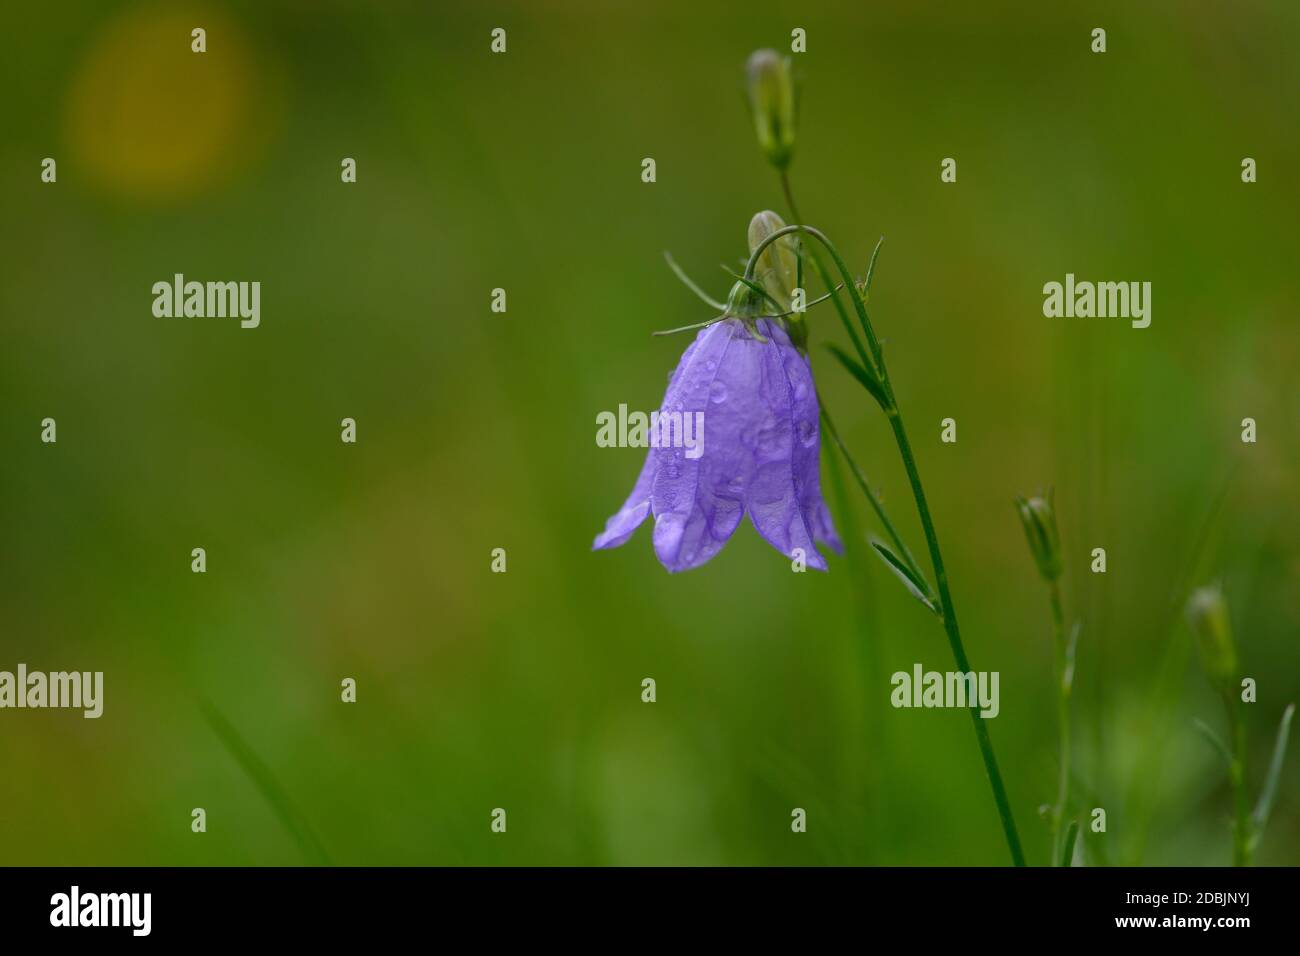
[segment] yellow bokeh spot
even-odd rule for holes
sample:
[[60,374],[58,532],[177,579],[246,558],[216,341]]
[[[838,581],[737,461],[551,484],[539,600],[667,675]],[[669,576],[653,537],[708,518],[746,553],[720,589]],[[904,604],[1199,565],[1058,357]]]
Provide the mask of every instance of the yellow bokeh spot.
[[[216,183],[232,168],[247,159],[255,107],[251,93],[255,83],[253,56],[241,30],[226,15],[207,7],[172,8],[147,4],[125,11],[107,24],[72,79],[67,102],[67,130],[72,151],[88,180],[129,199],[175,199],[193,196]],[[192,29],[205,29],[207,52],[192,52]]]

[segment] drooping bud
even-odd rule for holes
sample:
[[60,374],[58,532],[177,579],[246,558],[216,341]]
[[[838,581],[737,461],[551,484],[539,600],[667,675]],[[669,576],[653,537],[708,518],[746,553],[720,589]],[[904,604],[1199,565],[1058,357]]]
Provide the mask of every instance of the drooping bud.
[[[798,259],[794,233],[779,238],[765,247],[756,264],[755,278],[779,306],[782,312],[791,311],[793,293],[798,283]],[[787,225],[776,212],[766,210],[756,214],[748,226],[748,247],[751,255],[769,237]],[[801,312],[789,317],[793,320],[802,319]]]
[[1216,584],[1199,588],[1192,593],[1186,605],[1186,615],[1192,631],[1195,636],[1203,668],[1210,679],[1217,686],[1228,688],[1237,678],[1237,656],[1226,601],[1219,586]]
[[773,165],[782,170],[790,163],[795,141],[795,98],[789,60],[771,49],[761,49],[751,55],[747,64],[747,79],[748,93],[760,147]]
[[1016,505],[1031,552],[1044,579],[1050,582],[1059,579],[1062,568],[1059,536],[1054,509],[1052,493],[1050,489],[1046,497],[1034,497],[1027,499],[1017,496]]

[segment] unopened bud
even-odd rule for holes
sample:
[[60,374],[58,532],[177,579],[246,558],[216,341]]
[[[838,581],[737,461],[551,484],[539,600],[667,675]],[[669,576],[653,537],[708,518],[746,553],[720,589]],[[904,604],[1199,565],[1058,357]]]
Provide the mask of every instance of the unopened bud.
[[[798,262],[794,234],[788,234],[768,244],[760,255],[756,264],[755,277],[784,312],[791,310],[793,293],[798,283]],[[787,225],[776,212],[764,210],[752,218],[748,228],[748,244],[751,255],[766,239]],[[790,318],[797,319],[802,317],[796,314]]]
[[1203,668],[1212,682],[1226,687],[1235,681],[1237,673],[1237,654],[1232,636],[1228,608],[1220,588],[1217,584],[1200,588],[1193,592],[1187,603],[1186,616],[1196,640]]
[[779,169],[784,169],[791,161],[795,140],[795,111],[794,92],[789,60],[771,49],[761,49],[750,55],[747,66],[747,79],[748,93],[760,147],[769,160]]
[[1041,575],[1048,581],[1054,581],[1059,578],[1062,569],[1059,537],[1051,490],[1046,497],[1016,498],[1016,505],[1031,552],[1038,566]]

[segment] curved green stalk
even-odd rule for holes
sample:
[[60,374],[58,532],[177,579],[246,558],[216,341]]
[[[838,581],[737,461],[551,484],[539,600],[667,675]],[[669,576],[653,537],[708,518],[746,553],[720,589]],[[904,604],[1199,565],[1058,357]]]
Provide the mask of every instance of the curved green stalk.
[[[886,412],[907,474],[927,543],[938,589],[945,632],[957,667],[962,672],[972,671],[961,638],[938,540],[910,442],[905,430],[880,345],[852,275],[835,247],[821,231],[807,225],[791,225],[769,234],[752,252],[744,273],[747,279],[753,279],[758,258],[766,247],[784,235],[802,232],[814,238],[824,247],[842,276],[868,344],[888,402]],[[1023,866],[1025,862],[1013,816],[985,722],[979,713],[978,703],[969,708],[978,744],[1014,865]]]
[[[870,367],[871,363],[853,326],[846,309],[835,290],[828,274],[815,248],[810,248],[809,252],[815,271],[825,287],[832,290],[831,295],[837,314],[863,364]],[[783,170],[781,176],[783,190],[793,218],[797,221],[802,220],[794,201],[789,181],[788,170]]]

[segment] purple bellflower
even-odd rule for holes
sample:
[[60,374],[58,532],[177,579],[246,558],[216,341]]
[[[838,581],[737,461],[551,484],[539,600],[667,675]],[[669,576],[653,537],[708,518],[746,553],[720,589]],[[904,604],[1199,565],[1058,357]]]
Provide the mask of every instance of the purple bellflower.
[[664,441],[649,449],[642,471],[628,499],[595,539],[593,550],[622,546],[649,515],[654,515],[653,544],[658,560],[672,573],[703,565],[719,552],[747,514],[759,534],[782,554],[795,559],[798,550],[810,568],[828,569],[815,541],[843,551],[819,487],[819,403],[808,357],[794,345],[780,317],[755,317],[770,309],[744,285],[736,284],[725,317],[704,327],[683,354],[664,395],[659,418],[703,412],[703,452],[692,460],[683,448]]

